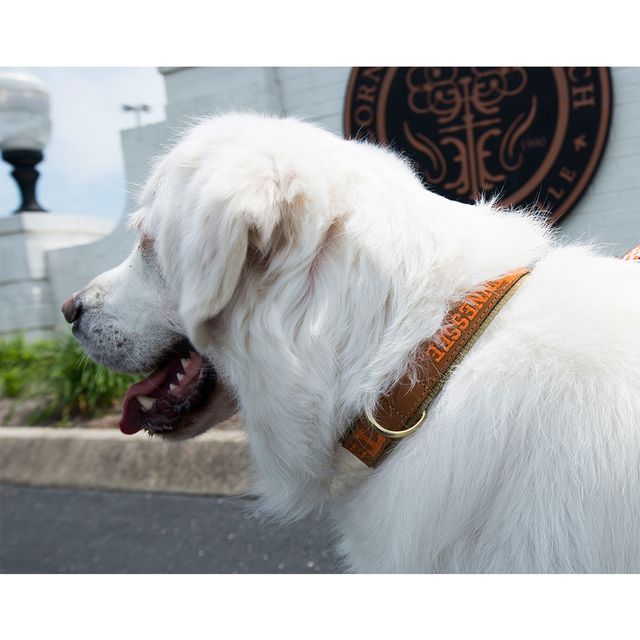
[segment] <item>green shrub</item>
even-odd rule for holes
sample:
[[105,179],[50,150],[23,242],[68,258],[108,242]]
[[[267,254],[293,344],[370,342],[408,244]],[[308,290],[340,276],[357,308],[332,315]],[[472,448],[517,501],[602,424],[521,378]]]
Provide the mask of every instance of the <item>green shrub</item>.
[[[18,336],[9,340],[0,341],[0,396],[9,397],[17,397],[24,394],[31,380],[38,361],[37,351],[27,344],[22,336]],[[41,340],[39,350],[45,345],[45,341]]]
[[44,340],[28,343],[21,336],[0,343],[0,396],[15,398],[42,397],[47,399],[46,403],[33,414],[32,422],[52,421],[67,422],[74,417],[94,417],[113,408],[115,403],[121,401],[128,386],[137,379],[133,376],[115,373],[92,362],[69,333],[52,340]]

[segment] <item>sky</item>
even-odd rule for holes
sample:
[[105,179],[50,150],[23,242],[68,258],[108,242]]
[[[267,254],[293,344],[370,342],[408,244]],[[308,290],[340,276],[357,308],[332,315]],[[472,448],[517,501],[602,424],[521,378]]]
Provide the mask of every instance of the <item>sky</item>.
[[[44,82],[50,92],[52,132],[49,142],[44,151],[45,159],[37,167],[41,174],[37,188],[37,198],[43,208],[55,213],[69,213],[93,216],[117,222],[124,212],[126,187],[120,137],[120,130],[135,127],[135,114],[122,112],[122,105],[145,103],[151,106],[151,112],[141,114],[143,125],[164,120],[166,99],[162,77],[156,67],[10,67],[0,67],[0,71],[22,71],[35,76]],[[12,166],[0,160],[0,216],[11,215],[20,203],[19,192],[11,174]]]

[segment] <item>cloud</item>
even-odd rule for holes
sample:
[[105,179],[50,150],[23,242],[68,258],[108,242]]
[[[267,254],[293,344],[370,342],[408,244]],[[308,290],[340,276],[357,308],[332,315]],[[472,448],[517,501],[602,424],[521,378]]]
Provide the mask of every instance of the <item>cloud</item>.
[[[118,220],[123,213],[127,187],[125,180],[120,137],[120,130],[135,127],[134,114],[122,112],[122,103],[145,103],[151,106],[152,112],[142,115],[142,125],[164,120],[165,93],[162,77],[156,68],[79,68],[66,68],[25,68],[20,70],[38,76],[47,86],[51,95],[52,135],[45,152],[45,160],[38,166],[41,176],[38,186],[38,198],[42,206],[53,212],[93,215]],[[10,175],[11,167],[5,163],[0,163],[0,215],[9,215],[19,204],[17,189]]]

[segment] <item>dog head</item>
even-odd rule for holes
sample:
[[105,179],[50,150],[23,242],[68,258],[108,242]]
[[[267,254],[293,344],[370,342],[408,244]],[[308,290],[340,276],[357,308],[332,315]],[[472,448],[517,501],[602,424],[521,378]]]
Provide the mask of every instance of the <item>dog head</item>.
[[62,309],[76,337],[93,360],[115,370],[152,375],[129,389],[124,402],[121,429],[127,434],[143,429],[169,438],[196,435],[230,416],[237,408],[239,392],[261,393],[246,377],[247,370],[263,367],[263,360],[273,358],[265,373],[268,378],[276,365],[274,347],[280,343],[285,359],[301,316],[302,305],[317,281],[318,253],[331,242],[331,228],[337,234],[339,221],[330,211],[331,185],[323,179],[326,148],[343,142],[314,127],[292,120],[282,120],[250,115],[229,115],[211,119],[195,127],[157,164],[143,192],[140,207],[130,220],[140,239],[125,262],[98,277],[67,301]]
[[[289,505],[303,494],[311,501],[330,477],[333,453],[348,424],[401,370],[419,335],[437,326],[445,306],[441,295],[431,298],[425,290],[430,260],[435,254],[423,199],[431,196],[401,158],[369,144],[346,141],[299,120],[232,114],[209,119],[189,131],[157,164],[143,192],[139,209],[130,220],[140,239],[127,261],[98,277],[65,303],[63,310],[78,340],[93,359],[113,369],[152,375],[130,388],[125,398],[121,428],[127,434],[141,429],[170,438],[194,436],[230,416],[240,405],[258,469],[270,495]],[[411,307],[422,306],[420,313],[408,314]]]

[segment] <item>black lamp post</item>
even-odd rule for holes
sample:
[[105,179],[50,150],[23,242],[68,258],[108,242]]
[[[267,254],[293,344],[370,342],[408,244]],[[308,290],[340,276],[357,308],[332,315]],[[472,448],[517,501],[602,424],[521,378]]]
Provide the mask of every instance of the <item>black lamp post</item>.
[[21,73],[5,72],[0,74],[0,145],[3,160],[14,166],[12,174],[16,181],[23,201],[14,213],[45,212],[36,200],[36,184],[39,174],[35,167],[43,158],[43,150],[48,140],[50,131],[49,108],[49,95],[45,86],[35,77]]
[[14,166],[12,174],[17,183],[21,194],[22,200],[21,204],[14,213],[31,212],[47,212],[37,201],[36,196],[36,183],[40,173],[34,168],[44,157],[41,151],[25,149],[14,149],[2,151],[2,159]]

